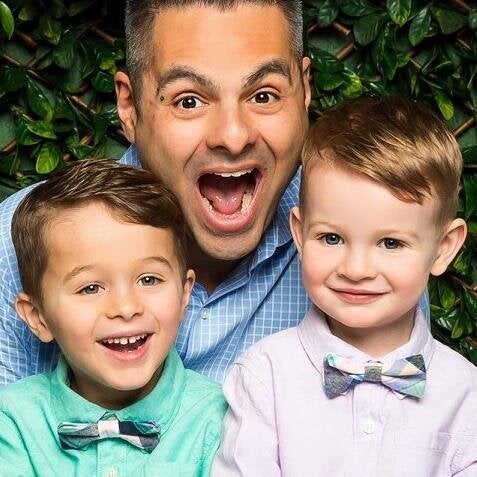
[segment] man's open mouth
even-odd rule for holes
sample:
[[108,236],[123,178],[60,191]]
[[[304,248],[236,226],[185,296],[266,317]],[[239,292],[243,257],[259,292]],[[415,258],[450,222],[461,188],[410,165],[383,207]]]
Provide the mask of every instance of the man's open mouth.
[[122,352],[132,352],[137,350],[143,346],[151,335],[149,334],[140,334],[142,335],[124,337],[112,338],[105,339],[100,341],[100,344],[113,351]]
[[244,214],[249,210],[252,204],[262,177],[261,173],[256,168],[233,172],[222,172],[206,173],[199,178],[198,184],[200,193],[205,207],[216,214],[220,214],[223,219],[231,219]]

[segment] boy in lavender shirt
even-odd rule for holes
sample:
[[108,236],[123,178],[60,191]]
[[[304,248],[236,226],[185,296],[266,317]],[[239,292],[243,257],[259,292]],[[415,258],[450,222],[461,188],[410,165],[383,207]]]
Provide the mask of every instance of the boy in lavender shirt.
[[441,275],[460,249],[466,235],[465,221],[455,218],[462,160],[455,138],[432,112],[403,98],[359,98],[326,113],[311,132],[304,149],[300,206],[291,212],[292,233],[300,255],[305,286],[314,306],[299,326],[270,336],[250,348],[236,363],[225,382],[225,394],[230,406],[224,425],[223,441],[213,467],[213,476],[265,476],[316,477],[367,476],[468,477],[477,475],[477,369],[460,355],[433,339],[417,302],[424,291],[430,274]]

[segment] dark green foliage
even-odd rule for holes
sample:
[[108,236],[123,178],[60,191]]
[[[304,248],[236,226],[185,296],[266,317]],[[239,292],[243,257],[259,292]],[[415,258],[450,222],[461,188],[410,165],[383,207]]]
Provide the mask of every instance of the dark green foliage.
[[[316,119],[322,110],[337,104],[345,98],[365,93],[400,94],[427,102],[444,117],[460,141],[465,161],[460,213],[468,221],[470,234],[465,246],[446,275],[430,283],[434,335],[464,354],[477,364],[477,131],[475,124],[477,108],[477,8],[462,0],[439,1],[433,0],[304,0],[305,18],[307,23],[306,48],[312,60],[314,92],[311,114]],[[4,198],[15,190],[37,180],[70,160],[103,157],[119,157],[127,144],[119,129],[115,108],[113,75],[124,59],[122,32],[123,2],[109,0],[12,0],[0,3],[0,160],[0,198]]]

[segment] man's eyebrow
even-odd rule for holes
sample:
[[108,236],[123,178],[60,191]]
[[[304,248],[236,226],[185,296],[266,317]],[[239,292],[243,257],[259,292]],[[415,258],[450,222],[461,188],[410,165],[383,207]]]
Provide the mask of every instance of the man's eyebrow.
[[292,77],[289,65],[285,60],[281,59],[272,59],[274,60],[267,61],[259,65],[254,72],[251,73],[246,79],[244,83],[244,87],[249,87],[258,82],[264,77],[270,74],[278,74],[286,78],[289,84],[292,85]]
[[176,81],[183,79],[189,80],[207,89],[214,90],[216,93],[219,89],[214,82],[205,76],[199,73],[190,67],[181,65],[176,65],[169,68],[158,80],[157,94],[170,84]]

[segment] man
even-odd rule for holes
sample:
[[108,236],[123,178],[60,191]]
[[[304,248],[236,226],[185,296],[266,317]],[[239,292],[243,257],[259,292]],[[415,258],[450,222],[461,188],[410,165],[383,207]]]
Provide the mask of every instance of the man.
[[[298,166],[302,144],[308,126],[307,111],[310,101],[309,75],[310,59],[303,58],[301,0],[132,0],[127,3],[126,22],[127,60],[128,75],[121,72],[116,75],[117,106],[124,131],[133,145],[120,161],[150,169],[176,194],[192,232],[188,265],[196,271],[197,281],[176,344],[185,366],[221,381],[235,357],[257,340],[276,331],[296,325],[307,310],[309,303],[301,284],[297,255],[288,227],[289,210],[297,203],[299,180]],[[10,238],[10,220],[14,209],[25,192],[21,191],[2,204],[0,212],[0,384],[53,368],[58,352],[31,339],[27,330],[16,316],[12,304],[19,287],[18,271]]]

